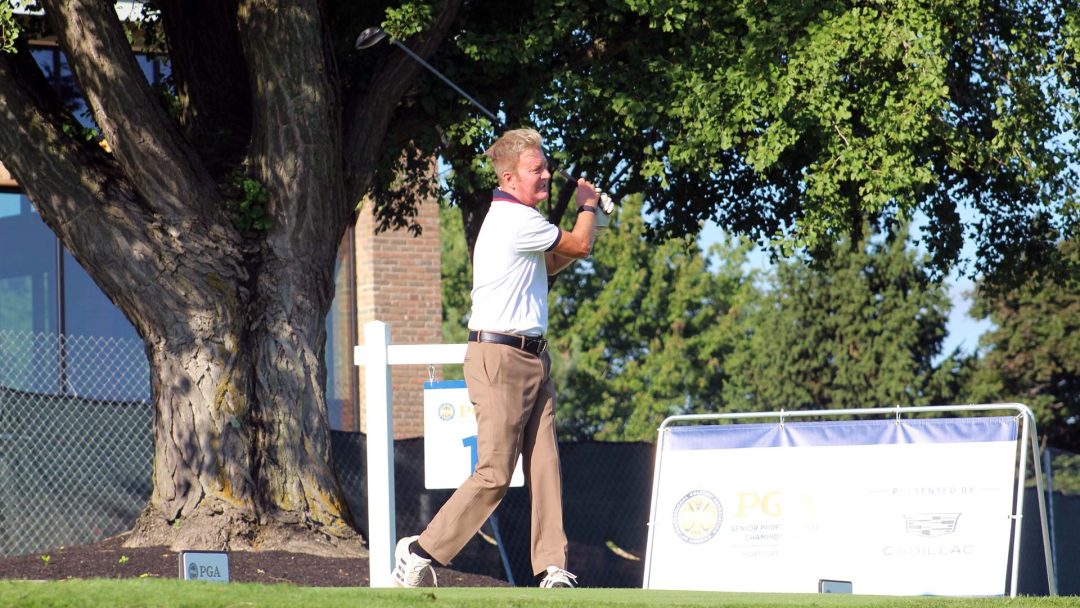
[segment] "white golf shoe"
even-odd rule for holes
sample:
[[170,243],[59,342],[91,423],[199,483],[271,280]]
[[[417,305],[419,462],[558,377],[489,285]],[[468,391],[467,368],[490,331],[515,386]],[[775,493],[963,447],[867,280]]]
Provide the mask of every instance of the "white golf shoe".
[[576,586],[577,582],[577,577],[564,569],[552,565],[547,568],[546,574],[540,583],[539,587],[544,588],[572,588]]
[[410,551],[410,545],[420,537],[418,536],[410,536],[399,540],[395,548],[395,565],[393,576],[397,585],[401,587],[412,588],[419,587],[422,581],[426,570],[430,570],[432,578],[432,586],[437,587],[437,579],[435,571],[431,564],[433,560],[424,558]]

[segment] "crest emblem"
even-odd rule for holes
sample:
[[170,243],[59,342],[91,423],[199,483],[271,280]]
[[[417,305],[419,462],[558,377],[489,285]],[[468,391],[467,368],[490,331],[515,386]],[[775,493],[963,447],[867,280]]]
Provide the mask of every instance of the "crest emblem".
[[454,418],[455,412],[455,408],[453,404],[449,403],[442,403],[438,408],[437,413],[439,418],[443,421],[448,421]]
[[723,518],[723,511],[720,501],[710,492],[703,490],[696,490],[685,495],[677,504],[673,512],[673,526],[676,533],[683,541],[692,544],[701,544],[713,538],[720,528]]

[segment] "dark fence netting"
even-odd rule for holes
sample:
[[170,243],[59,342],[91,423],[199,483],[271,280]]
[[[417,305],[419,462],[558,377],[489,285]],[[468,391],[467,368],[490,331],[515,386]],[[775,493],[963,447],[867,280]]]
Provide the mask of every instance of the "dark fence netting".
[[[578,575],[581,585],[593,587],[640,587],[642,580],[653,467],[654,445],[646,443],[590,443],[561,443],[560,454],[563,477],[564,520],[569,543],[568,569]],[[395,441],[395,500],[398,537],[418,534],[451,494],[453,490],[425,490],[423,438]],[[530,505],[527,487],[511,488],[494,515],[514,582],[520,586],[534,584],[529,552],[530,526]],[[332,436],[335,462],[356,525],[367,538],[366,442],[363,434],[334,432]],[[490,520],[454,560],[450,566],[454,569],[508,579],[495,539],[495,531]]]

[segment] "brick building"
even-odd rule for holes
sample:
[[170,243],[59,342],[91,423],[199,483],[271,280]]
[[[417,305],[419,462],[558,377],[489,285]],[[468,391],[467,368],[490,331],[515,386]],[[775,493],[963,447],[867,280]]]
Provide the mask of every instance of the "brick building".
[[[374,220],[370,211],[362,211],[354,228],[347,237],[341,255],[349,255],[344,251],[351,244],[355,252],[356,294],[355,298],[356,322],[355,344],[363,344],[363,325],[373,319],[390,324],[392,343],[397,344],[436,344],[442,341],[439,205],[433,199],[420,206],[417,220],[422,229],[421,235],[416,237],[404,230],[374,234]],[[391,367],[395,438],[417,437],[423,435],[423,384],[430,376],[426,366],[397,366]],[[365,430],[364,381],[361,372],[356,381],[355,411],[342,411],[342,429]],[[347,357],[335,357],[335,362],[347,361],[353,368],[351,348]],[[441,378],[441,371],[437,365],[435,376]]]

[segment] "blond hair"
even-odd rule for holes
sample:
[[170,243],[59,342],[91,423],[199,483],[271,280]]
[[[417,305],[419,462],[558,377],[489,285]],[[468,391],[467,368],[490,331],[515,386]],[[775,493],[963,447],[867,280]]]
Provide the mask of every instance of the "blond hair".
[[501,136],[484,152],[491,160],[500,183],[504,172],[512,172],[516,169],[520,155],[529,149],[542,149],[542,140],[540,135],[534,128],[524,128],[507,131]]

